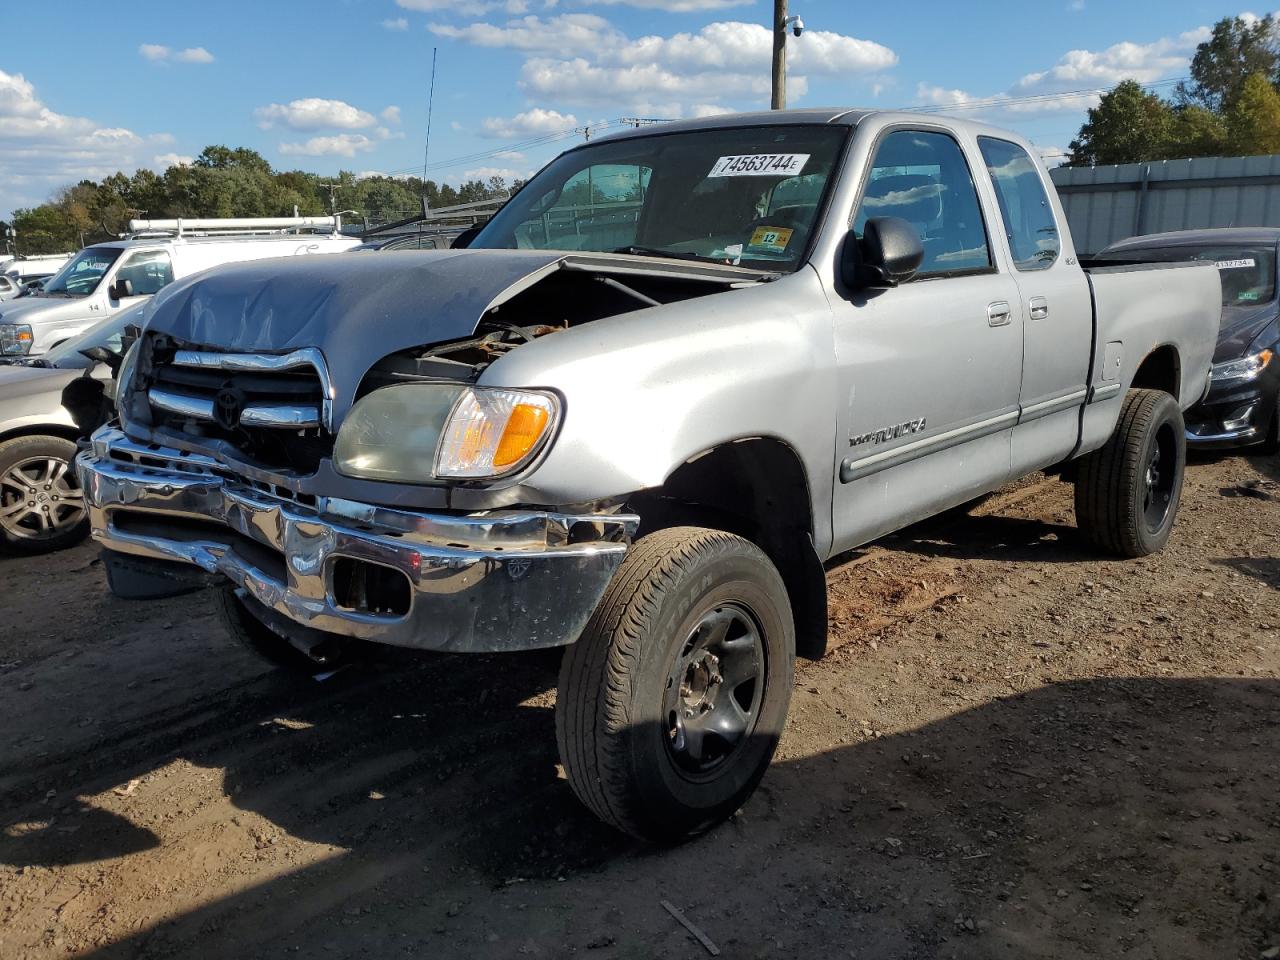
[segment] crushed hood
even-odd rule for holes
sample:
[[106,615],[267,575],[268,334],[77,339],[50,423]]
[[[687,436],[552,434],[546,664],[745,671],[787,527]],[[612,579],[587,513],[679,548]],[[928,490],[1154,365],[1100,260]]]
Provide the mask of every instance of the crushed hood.
[[306,347],[319,348],[326,360],[334,390],[334,417],[340,421],[369,369],[388,355],[409,349],[466,338],[476,331],[484,314],[562,266],[582,270],[681,277],[726,283],[759,281],[761,272],[738,268],[632,256],[520,250],[464,250],[364,252],[318,257],[295,257],[227,264],[166,287],[150,302],[146,330],[165,333],[189,344],[225,351],[280,354]]

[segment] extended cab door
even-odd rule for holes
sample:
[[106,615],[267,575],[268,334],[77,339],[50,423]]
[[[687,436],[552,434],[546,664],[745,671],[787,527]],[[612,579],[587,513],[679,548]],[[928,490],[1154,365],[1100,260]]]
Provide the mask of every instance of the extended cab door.
[[975,150],[971,156],[949,132],[924,128],[883,131],[871,152],[871,166],[856,206],[854,228],[859,237],[868,218],[897,216],[914,224],[922,239],[926,257],[915,279],[891,289],[855,291],[833,301],[837,371],[841,387],[835,467],[838,475],[833,507],[834,548],[838,552],[999,486],[1010,476],[1010,434],[1017,420],[1022,361],[1022,313],[1017,285],[990,240],[995,225],[985,216],[974,176],[982,164]]
[[1020,394],[1020,419],[1012,439],[1012,463],[1016,475],[1058,462],[1071,452],[1079,436],[1079,409],[1085,401],[1093,332],[1093,305],[1087,281],[1058,225],[1061,216],[1042,168],[1021,145],[1004,139],[982,136],[976,139],[993,185],[1001,219],[1001,225],[1025,314],[1023,378]]

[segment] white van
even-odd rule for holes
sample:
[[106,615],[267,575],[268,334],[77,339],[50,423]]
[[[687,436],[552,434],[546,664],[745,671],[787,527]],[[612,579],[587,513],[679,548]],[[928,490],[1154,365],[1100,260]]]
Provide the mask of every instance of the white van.
[[[173,281],[224,263],[286,256],[343,252],[359,245],[359,239],[340,235],[340,218],[332,217],[130,221],[130,238],[87,246],[44,284],[42,292],[0,303],[0,356],[40,355],[104,318],[146,299]],[[328,233],[306,232],[328,228]]]

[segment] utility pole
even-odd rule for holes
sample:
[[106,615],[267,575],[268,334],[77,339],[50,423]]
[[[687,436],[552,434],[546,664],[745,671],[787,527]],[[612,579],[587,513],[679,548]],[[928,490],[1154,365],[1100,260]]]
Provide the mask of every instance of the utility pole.
[[771,109],[781,110],[786,108],[786,46],[787,0],[774,0],[772,71],[772,88]]

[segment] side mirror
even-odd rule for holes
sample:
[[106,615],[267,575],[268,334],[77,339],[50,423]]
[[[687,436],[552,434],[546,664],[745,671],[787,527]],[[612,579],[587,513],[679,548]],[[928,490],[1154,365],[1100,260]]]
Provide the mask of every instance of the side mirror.
[[860,243],[851,231],[846,243],[843,255],[844,278],[850,286],[876,288],[893,287],[912,278],[923,262],[924,250],[918,233],[911,223],[895,216],[867,220]]
[[114,300],[118,300],[133,296],[133,286],[131,280],[126,278],[118,280],[108,288],[108,296]]

